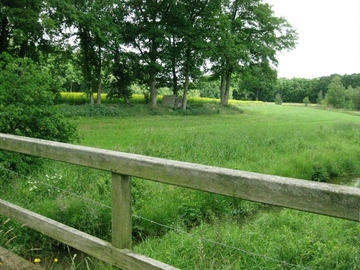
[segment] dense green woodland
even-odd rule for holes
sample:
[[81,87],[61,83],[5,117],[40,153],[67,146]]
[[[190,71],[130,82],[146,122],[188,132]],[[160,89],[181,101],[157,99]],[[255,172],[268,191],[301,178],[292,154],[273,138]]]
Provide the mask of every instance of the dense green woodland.
[[[251,100],[273,101],[277,93],[284,102],[303,102],[306,97],[310,103],[321,103],[328,91],[330,82],[336,75],[311,79],[277,79],[276,64],[276,52],[295,48],[298,34],[285,18],[275,16],[271,6],[260,0],[203,0],[191,1],[164,0],[160,1],[70,0],[63,1],[49,0],[17,0],[0,2],[0,53],[6,52],[14,58],[29,58],[50,75],[56,85],[52,91],[82,91],[88,94],[90,103],[101,102],[99,93],[106,92],[109,98],[122,98],[129,103],[136,84],[137,91],[145,94],[151,107],[157,107],[157,95],[165,93],[182,96],[182,108],[186,109],[188,95],[219,98],[222,105],[227,106],[229,98]],[[352,109],[359,109],[358,100],[360,81],[359,74],[341,75],[341,83],[345,90],[345,101],[334,102],[331,98],[323,102],[336,107],[346,107]]]
[[[276,53],[283,50],[292,50],[296,45],[297,33],[285,18],[275,16],[271,6],[261,0],[204,0],[188,1],[166,0],[159,1],[121,0],[66,0],[62,1],[50,0],[17,0],[13,1],[2,1],[0,5],[0,53],[8,52],[14,58],[30,58],[44,69],[68,91],[84,91],[89,95],[90,101],[94,102],[94,93],[108,92],[111,98],[123,98],[128,102],[132,93],[131,86],[138,85],[142,87],[148,96],[149,104],[153,107],[157,106],[158,88],[168,87],[173,94],[182,96],[182,108],[186,109],[187,97],[191,88],[196,87],[205,74],[210,74],[211,80],[216,82],[216,86],[222,105],[226,106],[231,95],[231,90],[239,79],[253,83],[245,88],[254,94],[254,98],[271,100],[273,97],[271,88],[277,76],[274,68],[277,64]],[[97,102],[102,102],[98,97]]]

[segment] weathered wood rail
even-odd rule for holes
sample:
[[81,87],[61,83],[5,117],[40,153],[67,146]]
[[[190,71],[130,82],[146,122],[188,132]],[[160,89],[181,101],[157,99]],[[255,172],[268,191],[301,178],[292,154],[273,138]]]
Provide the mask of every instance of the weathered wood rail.
[[0,214],[26,224],[26,225],[75,248],[123,269],[175,269],[175,268],[131,251],[131,180],[132,176],[178,186],[274,205],[340,218],[356,221],[360,221],[360,189],[356,188],[262,174],[203,165],[151,157],[81,146],[4,134],[0,134],[0,149],[8,150],[112,172],[112,243],[107,242],[2,200],[0,200]]

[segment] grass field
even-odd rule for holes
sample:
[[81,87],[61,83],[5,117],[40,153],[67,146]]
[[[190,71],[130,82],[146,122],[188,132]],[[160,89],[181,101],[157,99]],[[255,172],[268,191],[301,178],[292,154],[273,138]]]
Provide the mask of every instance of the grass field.
[[[135,107],[122,116],[75,117],[69,120],[77,125],[82,139],[79,143],[83,145],[210,165],[317,181],[326,181],[333,177],[352,174],[360,174],[360,116],[306,106],[281,106],[269,104],[243,106],[235,105],[228,109],[221,109],[216,105],[209,104],[203,114],[199,110],[195,115],[175,113],[171,110],[160,108],[156,111],[137,113],[140,107]],[[352,222],[290,210],[284,210],[259,204],[160,184],[140,179],[133,179],[133,214],[144,219],[133,218],[134,249],[143,254],[184,269],[357,269],[360,264],[360,223]],[[108,240],[110,233],[110,210],[61,192],[50,190],[48,186],[30,190],[35,183],[27,180],[23,183],[13,183],[1,196],[50,217]],[[35,177],[45,182],[106,205],[110,204],[110,174],[50,161]],[[47,245],[49,250],[57,250],[58,246],[39,237],[38,244]]]
[[107,118],[81,118],[74,120],[83,136],[82,144],[97,147],[204,164],[305,179],[311,179],[314,167],[324,167],[331,176],[343,174],[360,172],[358,165],[360,145],[358,140],[360,133],[360,118],[349,114],[306,107],[268,105],[240,107],[243,113],[187,116],[181,115],[171,116],[167,115],[135,116]]

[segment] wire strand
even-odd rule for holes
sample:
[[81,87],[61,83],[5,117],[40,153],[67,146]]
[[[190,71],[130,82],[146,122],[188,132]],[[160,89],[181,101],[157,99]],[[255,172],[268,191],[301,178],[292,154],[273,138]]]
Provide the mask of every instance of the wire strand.
[[[265,255],[253,252],[233,246],[223,243],[210,239],[199,236],[200,235],[193,234],[177,228],[160,223],[147,218],[132,214],[132,217],[146,221],[156,225],[162,227],[179,234],[185,234],[190,236],[190,237],[199,239],[206,242],[226,248],[230,249],[235,250],[244,254],[256,257],[260,257],[267,260],[282,264],[282,265],[287,266],[295,267],[301,269],[306,269],[310,270],[311,268],[306,267],[286,262],[281,260],[275,259]],[[0,169],[13,173],[21,177],[57,190],[61,190],[63,192],[71,195],[94,204],[107,208],[112,209],[112,207],[89,198],[80,195],[71,191],[59,188],[59,187],[44,182],[38,179],[24,175],[0,166]]]

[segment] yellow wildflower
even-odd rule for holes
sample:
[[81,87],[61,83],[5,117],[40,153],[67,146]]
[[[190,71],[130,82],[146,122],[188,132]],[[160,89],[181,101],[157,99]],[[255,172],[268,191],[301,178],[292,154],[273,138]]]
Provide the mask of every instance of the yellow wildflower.
[[40,263],[41,261],[41,259],[39,258],[35,258],[34,261],[34,263]]
[[54,262],[57,263],[58,262],[58,258],[54,258]]

